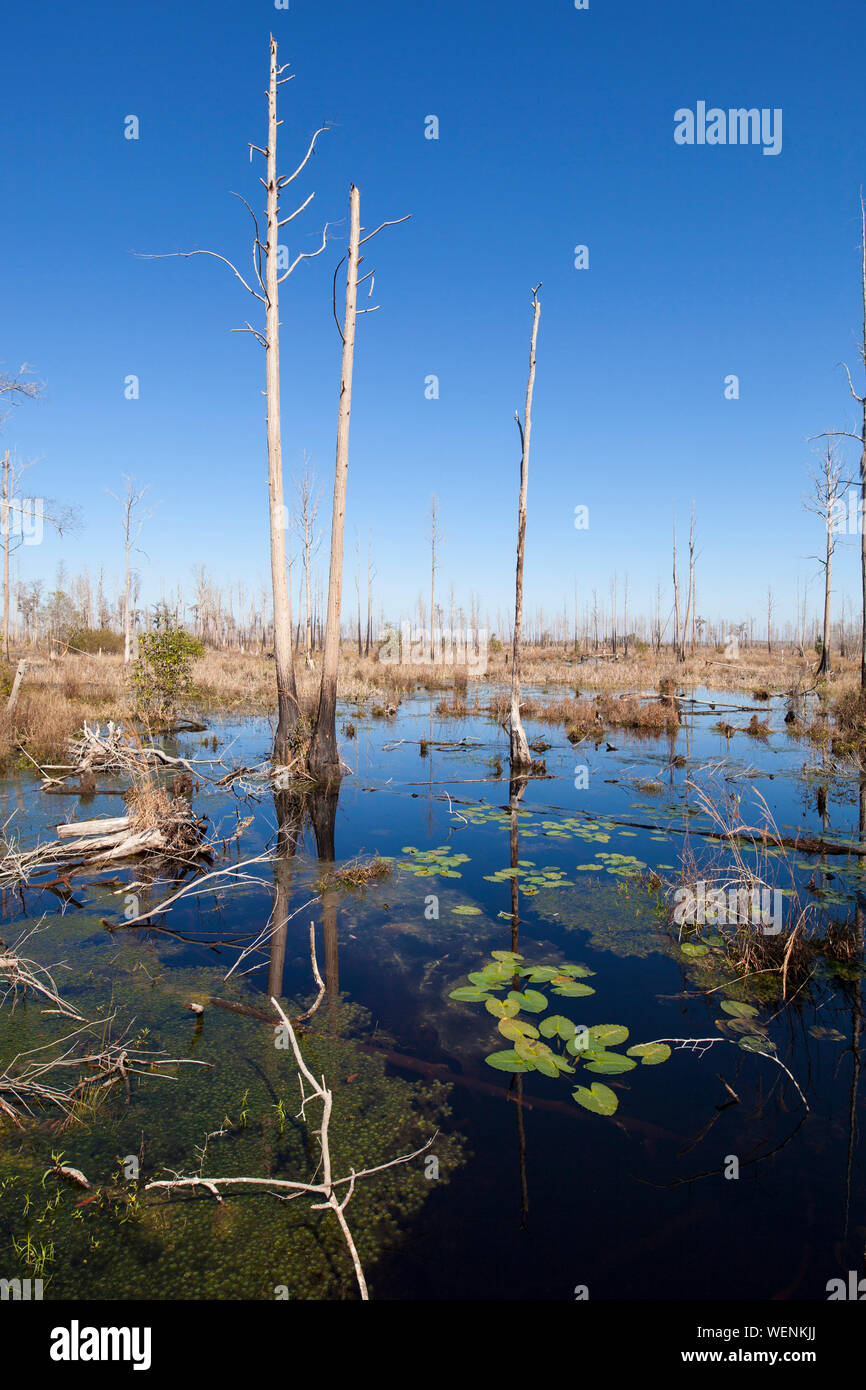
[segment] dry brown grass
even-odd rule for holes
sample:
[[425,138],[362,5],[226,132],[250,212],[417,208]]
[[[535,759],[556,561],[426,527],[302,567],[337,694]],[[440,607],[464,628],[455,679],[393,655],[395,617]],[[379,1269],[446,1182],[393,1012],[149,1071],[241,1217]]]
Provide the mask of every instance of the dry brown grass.
[[[676,662],[670,650],[637,652],[631,649],[627,659],[620,654],[614,661],[608,651],[598,660],[592,652],[584,659],[565,648],[527,648],[523,655],[521,669],[525,685],[568,684],[580,691],[607,692],[630,690],[637,693],[660,689],[665,681],[673,689],[693,689],[702,685],[712,689],[751,694],[756,692],[785,693],[813,688],[817,659],[812,652],[807,660],[790,646],[767,652],[766,647],[740,648],[738,658],[726,658],[722,650],[700,647],[682,663]],[[834,654],[834,671],[829,684],[836,690],[852,688],[859,678],[859,662],[852,657],[841,658]],[[490,680],[507,680],[509,676],[504,653],[490,657],[487,676]]]
[[320,892],[334,885],[347,892],[363,894],[368,887],[391,877],[393,870],[390,863],[377,855],[368,860],[357,859],[323,877],[319,884]]
[[63,760],[68,740],[81,728],[84,721],[94,722],[108,718],[123,719],[131,713],[122,688],[113,688],[110,682],[94,680],[85,685],[81,680],[70,681],[67,673],[55,669],[60,663],[47,663],[28,672],[22,684],[17,706],[11,714],[6,713],[4,701],[0,711],[0,767],[7,767],[18,762],[29,764],[31,759],[39,764]]
[[[703,786],[690,781],[687,785],[720,838],[717,853],[697,857],[688,843],[681,854],[681,887],[695,892],[699,885],[724,893],[723,909],[742,896],[744,911],[736,913],[735,919],[711,923],[721,940],[725,960],[734,980],[743,981],[777,975],[783,999],[791,998],[814,976],[817,955],[845,963],[858,959],[861,947],[855,919],[840,921],[820,912],[818,904],[804,904],[798,892],[796,872],[797,852],[786,845],[764,798],[756,792],[760,824],[747,826],[740,813],[740,799],[719,781]],[[782,883],[788,894],[779,930],[765,931],[750,904],[767,904]],[[669,928],[678,925],[672,906],[668,918]],[[678,938],[691,935],[691,928],[679,926]]]
[[[564,725],[579,738],[603,727],[663,732],[678,723],[674,705],[640,698],[656,691],[669,694],[703,685],[720,690],[799,694],[814,687],[813,664],[793,651],[742,650],[737,661],[706,648],[677,664],[667,650],[635,652],[615,660],[577,659],[568,647],[529,647],[523,655],[523,687],[564,688],[570,692],[547,702],[530,698],[523,703],[525,717]],[[13,672],[0,669],[0,766],[27,761],[21,747],[38,763],[61,761],[67,740],[86,721],[112,718],[130,723],[133,713],[121,656],[71,655],[55,660],[31,656],[13,717],[2,713]],[[509,684],[510,671],[505,652],[490,654],[487,671],[481,676],[466,667],[403,666],[379,662],[375,656],[360,658],[347,642],[341,657],[339,695],[348,704],[394,706],[411,690],[450,691],[441,711],[447,714],[476,713],[481,685]],[[193,667],[194,690],[185,713],[218,711],[243,714],[271,714],[275,705],[275,663],[264,654],[208,649]],[[836,659],[837,668],[826,690],[836,697],[837,732],[843,733],[855,715],[866,728],[856,697],[859,669],[853,658]],[[310,714],[317,699],[321,657],[317,654],[312,672],[297,662],[298,691],[303,708]],[[508,700],[498,697],[488,703],[493,717],[507,718]],[[466,696],[470,679],[474,693]]]
[[[680,726],[680,715],[677,703],[669,699],[642,699],[634,694],[617,697],[605,693],[594,700],[568,697],[546,701],[531,697],[521,700],[522,718],[544,723],[566,725],[568,736],[572,741],[613,729],[626,729],[658,734]],[[510,711],[510,697],[500,694],[491,699],[488,706],[490,715],[502,724],[508,719]]]

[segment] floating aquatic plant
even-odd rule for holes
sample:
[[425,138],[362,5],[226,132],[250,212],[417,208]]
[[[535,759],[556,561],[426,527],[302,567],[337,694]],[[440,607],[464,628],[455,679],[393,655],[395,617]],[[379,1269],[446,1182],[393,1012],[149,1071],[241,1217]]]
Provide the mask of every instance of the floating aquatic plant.
[[[514,1074],[536,1071],[550,1078],[573,1073],[580,1063],[588,1071],[605,1075],[621,1075],[641,1065],[658,1065],[670,1056],[670,1048],[663,1043],[636,1044],[625,1054],[614,1049],[629,1039],[628,1027],[618,1024],[579,1025],[564,1014],[551,1013],[541,1020],[550,1003],[544,988],[561,997],[578,997],[593,994],[595,989],[584,981],[595,973],[580,963],[533,964],[514,951],[496,950],[482,968],[467,975],[470,984],[453,989],[448,997],[462,1003],[484,1003],[487,1012],[495,1018],[498,1033],[512,1046],[492,1052],[484,1059],[491,1068]],[[576,1102],[593,1113],[611,1116],[619,1106],[616,1093],[599,1081],[587,1086],[577,1085],[572,1094]],[[522,1012],[539,1018],[538,1025],[519,1016]]]
[[404,860],[386,860],[390,863],[395,863],[398,868],[418,877],[429,877],[460,878],[459,866],[470,861],[470,856],[462,853],[454,853],[451,846],[446,845],[423,851],[413,846],[403,846],[402,853],[410,857]]

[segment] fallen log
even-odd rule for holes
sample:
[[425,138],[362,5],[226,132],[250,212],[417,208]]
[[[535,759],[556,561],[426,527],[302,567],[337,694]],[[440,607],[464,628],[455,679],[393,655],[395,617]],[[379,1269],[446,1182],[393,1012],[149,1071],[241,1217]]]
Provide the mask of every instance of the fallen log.
[[130,828],[130,816],[110,818],[99,818],[78,822],[73,821],[61,824],[56,826],[56,833],[59,839],[64,839],[74,836],[84,836],[112,834]]
[[4,852],[0,852],[0,884],[26,883],[32,875],[67,866],[67,873],[151,853],[174,858],[210,854],[211,846],[205,837],[205,822],[192,816],[188,809],[180,810],[171,809],[170,813],[158,816],[152,825],[137,824],[133,817],[110,817],[78,823],[70,822],[57,827],[57,839],[24,851],[7,841]]

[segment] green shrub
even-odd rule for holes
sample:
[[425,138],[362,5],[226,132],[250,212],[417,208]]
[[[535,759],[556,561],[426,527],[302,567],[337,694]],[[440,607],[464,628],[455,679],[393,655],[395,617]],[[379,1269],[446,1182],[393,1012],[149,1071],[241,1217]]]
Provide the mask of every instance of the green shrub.
[[123,636],[108,629],[75,628],[71,631],[68,641],[70,651],[72,655],[83,653],[92,654],[103,653],[113,655],[122,654],[124,650],[124,640]]
[[203,655],[203,645],[183,629],[173,625],[171,619],[162,614],[156,620],[154,630],[139,637],[139,655],[132,668],[131,681],[141,713],[166,719],[173,714],[179,701],[190,694],[192,687],[191,661]]

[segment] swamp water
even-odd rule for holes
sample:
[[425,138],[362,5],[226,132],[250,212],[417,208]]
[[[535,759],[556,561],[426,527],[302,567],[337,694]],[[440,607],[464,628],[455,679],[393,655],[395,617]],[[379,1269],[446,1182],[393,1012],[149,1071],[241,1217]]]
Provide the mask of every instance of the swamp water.
[[[0,1121],[0,1278],[42,1277],[47,1299],[355,1299],[352,1267],[333,1214],[264,1194],[142,1193],[144,1181],[176,1174],[271,1176],[312,1182],[319,1149],[300,1120],[297,1072],[290,1052],[275,1047],[269,993],[300,1013],[315,997],[308,947],[311,920],[328,994],[299,1039],[308,1064],[334,1091],[331,1143],[334,1173],[374,1167],[435,1139],[422,1157],[359,1182],[346,1212],[374,1299],[475,1299],[826,1298],[826,1283],[862,1266],[865,1235],[861,1064],[862,953],[844,961],[818,949],[784,1001],[777,973],[736,981],[717,927],[670,927],[661,885],[679,884],[683,854],[714,865],[731,852],[696,832],[712,828],[695,788],[736,796],[745,823],[759,825],[763,798],[781,834],[859,844],[864,824],[862,786],[786,733],[780,702],[759,707],[772,726],[766,740],[716,732],[717,719],[744,727],[740,698],[698,690],[680,731],[657,740],[622,732],[572,748],[560,727],[527,723],[529,739],[544,737],[547,778],[530,780],[509,805],[506,733],[482,714],[458,719],[436,714],[437,696],[410,697],[390,720],[346,709],[356,735],[340,739],[348,774],[336,798],[317,798],[301,815],[284,794],[199,785],[193,803],[219,837],[242,833],[213,867],[279,853],[199,886],[145,928],[124,925],[174,891],[138,866],[4,895],[0,936],[7,947],[39,923],[19,953],[50,968],[61,995],[85,1016],[151,1052],[204,1063],[119,1080],[72,1125],[57,1110],[39,1109],[23,1129]],[[859,923],[864,860],[847,852],[819,859],[796,852],[778,860],[785,904],[799,891],[827,919]],[[76,1026],[20,992],[0,1006],[0,1072],[20,1053],[68,1036]],[[4,819],[26,845],[49,837],[70,806],[25,776],[0,783]],[[272,733],[266,721],[209,724],[219,754],[197,734],[171,744],[185,756],[252,765],[267,759]],[[324,864],[387,857],[392,873],[362,889],[323,884]],[[116,795],[71,802],[78,818],[119,813]],[[47,1173],[58,1162],[84,1172],[90,1192]],[[288,925],[236,964],[274,915]],[[716,1038],[695,1048],[656,1040]]]

